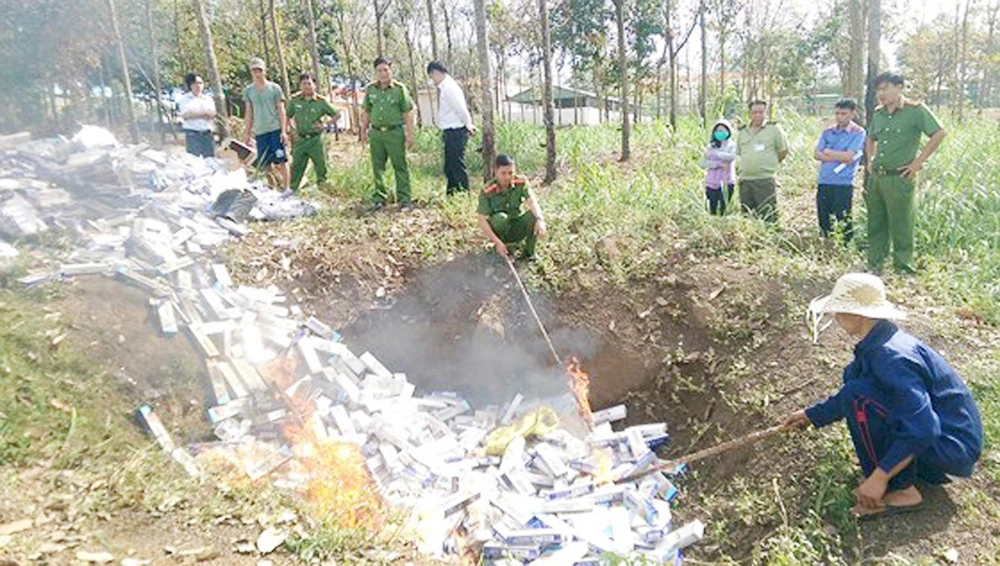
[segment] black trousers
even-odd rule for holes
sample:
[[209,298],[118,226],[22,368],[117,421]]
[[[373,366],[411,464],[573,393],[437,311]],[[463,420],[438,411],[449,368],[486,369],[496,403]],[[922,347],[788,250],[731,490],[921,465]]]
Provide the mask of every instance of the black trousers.
[[853,227],[851,218],[853,194],[853,186],[828,185],[820,184],[817,191],[817,210],[820,229],[824,237],[829,237],[833,229],[833,220],[843,225],[843,232],[845,241],[850,241],[853,235]]
[[204,131],[184,130],[186,150],[190,154],[202,157],[215,157],[213,133],[210,131]]
[[469,133],[465,128],[443,129],[444,151],[444,170],[447,180],[447,194],[450,195],[457,191],[469,191],[469,182],[464,155]]
[[706,187],[706,196],[708,200],[710,214],[715,215],[724,215],[726,210],[726,204],[731,201],[734,193],[734,184],[728,184],[725,188],[725,195],[723,187],[717,188]]

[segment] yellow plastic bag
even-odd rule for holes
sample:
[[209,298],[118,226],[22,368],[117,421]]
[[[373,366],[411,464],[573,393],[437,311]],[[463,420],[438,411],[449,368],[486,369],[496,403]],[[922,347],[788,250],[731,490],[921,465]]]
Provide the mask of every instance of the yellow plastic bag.
[[541,406],[526,414],[518,421],[509,425],[496,429],[487,436],[485,443],[487,456],[502,456],[510,443],[517,437],[541,436],[557,428],[559,424],[558,414],[549,406]]

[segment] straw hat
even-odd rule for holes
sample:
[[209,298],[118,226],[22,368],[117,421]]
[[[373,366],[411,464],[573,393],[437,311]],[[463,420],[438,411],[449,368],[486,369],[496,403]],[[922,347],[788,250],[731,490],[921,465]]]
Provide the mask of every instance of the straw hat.
[[814,341],[818,341],[819,334],[832,324],[832,320],[821,326],[824,315],[837,313],[854,314],[873,319],[901,320],[906,318],[906,313],[887,300],[883,281],[876,275],[864,273],[849,273],[840,277],[829,295],[812,300],[808,308],[812,324]]

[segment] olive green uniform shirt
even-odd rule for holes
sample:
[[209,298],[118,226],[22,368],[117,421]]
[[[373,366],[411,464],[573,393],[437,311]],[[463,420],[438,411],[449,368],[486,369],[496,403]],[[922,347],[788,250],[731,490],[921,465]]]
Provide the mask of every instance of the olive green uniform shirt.
[[499,213],[505,213],[512,218],[521,214],[521,206],[529,197],[528,185],[525,179],[521,177],[515,177],[510,186],[505,190],[501,189],[495,180],[488,182],[479,198],[478,213],[489,217]]
[[755,131],[748,125],[739,130],[737,145],[737,155],[739,156],[738,169],[740,179],[749,180],[775,178],[779,164],[778,152],[788,152],[788,146],[787,139],[782,129],[775,123],[765,122],[761,128]]
[[399,82],[393,80],[388,87],[381,87],[377,82],[368,85],[362,109],[369,115],[371,126],[378,128],[396,127],[404,124],[404,115],[413,109],[414,104],[407,87]]
[[930,136],[941,129],[940,122],[926,105],[919,102],[904,100],[902,106],[891,113],[884,107],[875,109],[869,129],[869,135],[877,144],[873,164],[874,170],[896,170],[910,164],[916,157],[919,149],[921,133]]
[[302,94],[297,94],[288,102],[287,115],[289,119],[294,119],[295,129],[299,136],[310,136],[318,133],[313,127],[325,116],[336,117],[340,112],[330,105],[326,99],[320,96],[315,96],[311,98],[305,98]]

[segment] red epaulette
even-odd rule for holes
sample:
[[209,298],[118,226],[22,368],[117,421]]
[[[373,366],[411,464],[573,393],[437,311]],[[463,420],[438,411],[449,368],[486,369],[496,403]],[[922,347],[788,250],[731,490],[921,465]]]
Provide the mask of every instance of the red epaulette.
[[494,181],[484,186],[484,193],[489,194],[499,192],[499,184]]
[[514,177],[512,184],[514,186],[522,186],[526,184],[527,183],[527,179],[523,177]]

